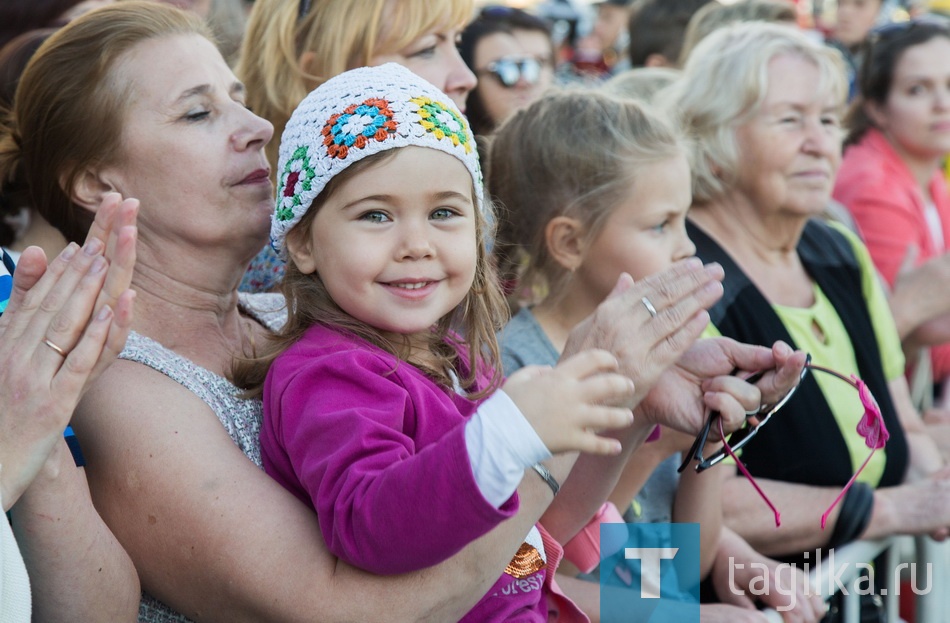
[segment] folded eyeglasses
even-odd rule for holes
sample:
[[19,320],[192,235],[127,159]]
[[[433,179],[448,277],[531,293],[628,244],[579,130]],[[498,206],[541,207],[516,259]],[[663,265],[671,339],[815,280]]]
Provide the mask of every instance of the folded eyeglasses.
[[[876,450],[884,447],[889,436],[878,404],[864,382],[853,375],[849,377],[830,369],[811,363],[812,356],[808,355],[797,384],[775,403],[762,406],[754,412],[747,414],[747,420],[744,426],[726,438],[720,415],[717,411],[711,411],[703,428],[697,436],[678,471],[683,472],[692,462],[696,462],[695,470],[700,473],[723,461],[727,456],[733,458],[737,466],[774,513],[776,526],[780,526],[781,518],[779,511],[755,481],[736,453],[749,443],[763,426],[790,400],[810,370],[826,373],[847,383],[856,389],[865,412],[857,425],[857,431],[864,439],[871,452],[830,506],[821,516],[821,528],[825,528],[829,515],[866,466]],[[703,454],[713,424],[718,424],[718,431],[724,446],[706,458]],[[762,378],[764,371],[749,376],[746,381],[753,384]]]

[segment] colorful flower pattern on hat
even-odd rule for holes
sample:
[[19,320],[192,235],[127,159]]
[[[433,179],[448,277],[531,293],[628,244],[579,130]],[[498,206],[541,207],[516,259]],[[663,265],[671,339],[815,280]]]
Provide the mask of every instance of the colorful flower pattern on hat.
[[286,124],[279,148],[277,198],[271,225],[271,245],[281,259],[287,260],[285,241],[287,233],[297,224],[329,182],[337,175],[356,162],[384,151],[410,146],[434,149],[448,154],[460,160],[471,174],[478,210],[485,210],[483,182],[475,141],[467,121],[451,99],[437,88],[401,65],[389,63],[381,66],[359,68],[345,72],[328,80],[312,92],[302,101]]
[[421,96],[409,100],[419,107],[418,112],[420,119],[419,123],[439,140],[450,139],[455,146],[461,145],[467,154],[473,150],[466,128],[466,122],[460,115],[439,101],[434,101],[427,97]]
[[344,159],[352,146],[363,150],[371,139],[382,142],[396,131],[398,124],[394,119],[388,101],[382,98],[369,98],[361,104],[352,104],[343,111],[330,117],[322,131],[329,156]]
[[296,149],[281,173],[277,207],[275,213],[275,218],[279,221],[288,221],[294,219],[295,209],[301,206],[301,194],[311,190],[311,183],[316,174],[314,167],[310,164],[307,146],[301,146]]

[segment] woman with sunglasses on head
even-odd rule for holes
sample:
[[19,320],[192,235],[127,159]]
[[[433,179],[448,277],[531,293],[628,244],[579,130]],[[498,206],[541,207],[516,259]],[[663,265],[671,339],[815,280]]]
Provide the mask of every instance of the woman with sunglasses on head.
[[[839,117],[843,111],[847,87],[841,55],[791,28],[763,23],[744,23],[718,30],[700,42],[684,68],[684,80],[673,86],[667,101],[694,140],[693,147],[693,197],[689,233],[701,258],[725,263],[725,298],[711,310],[711,334],[723,334],[749,343],[770,344],[779,338],[810,353],[814,363],[863,379],[877,400],[890,437],[885,449],[876,451],[842,501],[835,503],[839,494],[869,454],[870,439],[856,429],[865,412],[854,389],[827,374],[808,375],[795,394],[743,448],[741,460],[781,512],[781,525],[747,480],[738,474],[724,484],[725,523],[761,552],[801,561],[805,552],[837,546],[859,538],[875,538],[902,533],[947,536],[950,519],[950,487],[940,454],[910,402],[900,345],[884,292],[866,250],[857,238],[842,227],[817,220],[828,200],[840,159]],[[832,507],[825,531],[821,513]]]
[[554,47],[548,23],[540,18],[519,9],[501,6],[488,6],[462,31],[459,47],[460,56],[479,79],[478,85],[468,94],[466,115],[476,136],[490,135],[495,127],[516,111],[529,105],[554,83]]
[[[917,265],[946,254],[950,246],[950,191],[940,168],[942,160],[950,153],[950,31],[950,21],[927,18],[921,20],[889,24],[873,32],[866,53],[866,60],[859,77],[859,93],[848,114],[844,156],[832,196],[850,209],[878,270],[891,286],[900,275],[910,253],[915,253]],[[941,314],[914,330],[905,341],[905,351],[913,354],[919,347],[931,345],[930,353],[934,382],[943,385],[939,407],[950,407],[950,396],[946,382],[950,376],[950,314]],[[939,302],[939,297],[928,296],[915,303],[920,308]],[[931,285],[950,290],[950,280]]]

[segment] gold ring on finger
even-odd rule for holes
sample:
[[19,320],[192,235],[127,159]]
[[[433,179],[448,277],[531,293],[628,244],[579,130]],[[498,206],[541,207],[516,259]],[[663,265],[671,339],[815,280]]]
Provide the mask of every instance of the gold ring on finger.
[[43,343],[58,354],[63,357],[67,357],[67,352],[48,339],[44,339]]

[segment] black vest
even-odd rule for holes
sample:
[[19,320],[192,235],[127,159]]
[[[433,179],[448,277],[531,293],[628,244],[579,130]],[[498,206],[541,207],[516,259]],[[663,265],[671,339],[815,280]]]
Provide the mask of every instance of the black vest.
[[[842,322],[853,346],[860,375],[878,401],[890,438],[886,446],[887,460],[879,486],[897,485],[903,480],[908,458],[907,442],[891,399],[870,315],[862,292],[860,268],[850,243],[845,236],[817,220],[811,220],[805,227],[797,252],[806,270],[830,301]],[[809,374],[797,392],[744,449],[742,458],[752,475],[775,480],[838,487],[843,486],[852,475],[850,456],[836,421],[813,376]],[[712,322],[723,335],[745,343],[769,346],[779,339],[797,348],[773,308],[736,263],[720,246],[690,221],[686,230],[697,247],[697,255],[706,262],[719,262],[725,270],[724,296],[710,311]],[[855,391],[855,409],[862,409]]]

